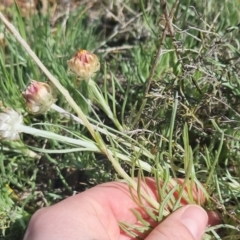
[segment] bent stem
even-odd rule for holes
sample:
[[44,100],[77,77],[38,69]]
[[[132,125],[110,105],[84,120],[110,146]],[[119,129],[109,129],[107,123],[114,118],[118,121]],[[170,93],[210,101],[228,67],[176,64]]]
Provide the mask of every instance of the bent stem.
[[[134,141],[127,135],[123,133],[121,133],[122,137],[120,137],[120,134],[117,135],[107,130],[110,128],[104,125],[101,128],[101,125],[99,123],[97,126],[90,123],[91,127],[96,131],[105,135],[108,137],[110,137],[115,140],[119,143],[123,144],[129,148],[133,149],[136,152],[142,152],[142,154],[149,158],[153,160],[154,158],[154,156],[146,149],[141,146],[135,146],[139,144],[138,143]],[[85,126],[84,122],[78,117],[68,112],[59,106],[55,104],[52,104],[51,109],[61,114],[67,118],[69,119],[73,119],[76,122],[81,124],[81,125]],[[150,165],[146,163],[139,160],[141,162],[145,164],[143,165],[149,165],[149,169],[151,169]],[[125,140],[127,139],[131,140],[132,144]]]

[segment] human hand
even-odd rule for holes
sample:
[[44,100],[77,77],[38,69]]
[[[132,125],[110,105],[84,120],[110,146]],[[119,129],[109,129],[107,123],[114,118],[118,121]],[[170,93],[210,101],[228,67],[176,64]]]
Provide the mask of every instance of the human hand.
[[[130,209],[137,209],[142,215],[144,219],[156,227],[150,232],[148,236],[144,236],[146,240],[201,240],[207,225],[214,223],[214,219],[209,218],[205,210],[196,205],[187,205],[179,209],[173,213],[158,225],[150,220],[147,214],[133,200],[129,192],[128,186],[124,183],[116,182],[111,182],[99,185],[79,194],[70,197],[52,206],[38,210],[33,216],[31,220],[25,235],[24,240],[105,240],[128,240],[133,239],[120,230],[118,223],[120,221],[137,225],[138,221]],[[147,181],[147,187],[153,197],[156,197],[156,187],[153,180],[149,178]],[[200,194],[201,200],[204,200],[204,196]]]

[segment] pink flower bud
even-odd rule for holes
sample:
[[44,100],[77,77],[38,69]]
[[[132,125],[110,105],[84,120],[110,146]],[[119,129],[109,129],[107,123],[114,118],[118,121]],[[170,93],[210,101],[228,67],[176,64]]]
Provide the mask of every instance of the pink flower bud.
[[77,75],[80,80],[88,80],[93,76],[94,76],[96,72],[100,69],[100,64],[97,56],[96,55],[85,50],[80,50],[67,62],[70,72],[71,72],[76,75]]
[[19,134],[19,126],[21,126],[23,122],[23,118],[22,115],[10,108],[1,108],[0,117],[0,139],[3,140],[18,140],[20,139]]
[[26,91],[22,93],[24,98],[25,98],[27,107],[29,112],[34,115],[41,114],[45,114],[51,107],[56,101],[52,87],[47,84],[43,82],[39,82],[32,80],[30,85],[27,87]]

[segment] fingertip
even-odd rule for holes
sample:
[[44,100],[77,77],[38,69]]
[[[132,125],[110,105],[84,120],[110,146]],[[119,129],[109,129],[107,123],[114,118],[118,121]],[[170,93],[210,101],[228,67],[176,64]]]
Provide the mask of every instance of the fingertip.
[[177,210],[168,217],[152,231],[146,239],[147,240],[161,239],[172,240],[178,239],[185,240],[201,240],[206,228],[208,224],[208,215],[204,209],[197,205],[187,205]]
[[194,239],[198,239],[204,234],[206,227],[208,223],[208,216],[205,210],[201,207],[197,205],[188,205],[183,208],[183,212],[181,216],[181,221],[191,233],[193,235]]

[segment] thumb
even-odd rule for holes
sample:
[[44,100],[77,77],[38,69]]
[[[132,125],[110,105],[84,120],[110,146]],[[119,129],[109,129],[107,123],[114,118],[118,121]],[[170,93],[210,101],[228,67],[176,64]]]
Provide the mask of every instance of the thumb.
[[177,210],[168,217],[151,232],[145,240],[155,240],[159,239],[164,240],[201,240],[207,225],[208,225],[208,216],[204,209],[199,206],[195,205],[187,205]]

